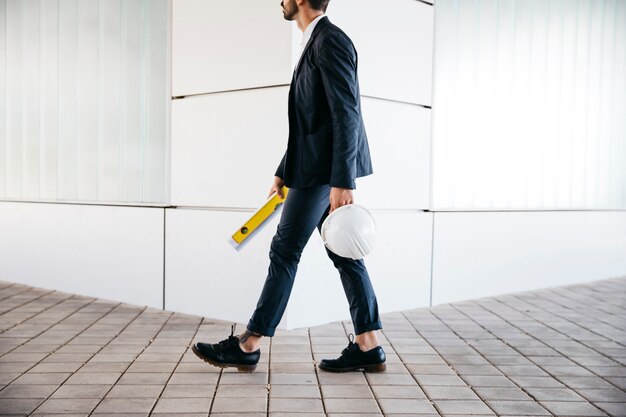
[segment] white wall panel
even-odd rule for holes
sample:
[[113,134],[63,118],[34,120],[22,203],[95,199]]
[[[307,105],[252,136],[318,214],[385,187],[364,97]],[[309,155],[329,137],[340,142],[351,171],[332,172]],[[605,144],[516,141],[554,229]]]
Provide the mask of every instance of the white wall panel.
[[264,203],[278,165],[287,146],[288,129],[287,116],[287,87],[273,88],[198,96],[174,101],[172,105],[171,198],[172,205],[193,206],[236,207],[256,208]]
[[169,185],[167,171],[167,127],[169,115],[168,44],[168,0],[126,0],[122,1],[74,0],[47,1],[43,0],[12,1],[0,0],[0,89],[0,199],[159,203],[166,202]]
[[501,0],[443,0],[436,3],[436,37],[433,123],[433,209],[603,209],[626,208],[626,50],[626,2],[616,0],[545,1]]
[[576,283],[626,275],[626,211],[570,211],[552,212],[539,212],[435,212],[433,258],[433,305],[460,300]]
[[235,250],[228,241],[233,232],[245,222],[252,213],[244,211],[237,212],[190,209],[166,209],[166,252],[165,309],[219,319],[235,321],[245,324],[252,315],[265,280],[269,264],[269,246],[276,229],[280,213],[278,213],[253,236],[240,251]]
[[359,65],[358,70],[361,89],[361,94],[425,105],[431,105],[434,12],[433,6],[414,0],[386,0],[382,2],[374,0],[341,0],[330,2],[327,13],[331,21],[345,31],[354,43],[359,55]]
[[[7,108],[8,86],[1,80],[6,80],[8,72],[7,63],[6,45],[7,41],[6,18],[7,20],[5,3],[0,3],[0,132],[8,132],[7,119],[8,115]],[[7,175],[8,167],[0,165],[0,195],[5,195],[7,191]],[[8,161],[8,143],[6,135],[0,135],[0,161]]]
[[431,115],[430,110],[419,106],[368,98],[362,98],[363,114],[371,155],[374,174],[357,180],[357,190],[354,196],[359,202],[372,209],[429,209],[430,179],[430,133]]
[[172,79],[174,96],[179,96],[229,90],[284,84],[288,84],[291,79],[290,65],[291,59],[292,25],[284,20],[279,0],[241,0],[233,4],[217,0],[173,0]]
[[163,290],[163,209],[114,206],[100,206],[90,205],[0,202],[0,279],[35,286],[158,308],[162,308]]

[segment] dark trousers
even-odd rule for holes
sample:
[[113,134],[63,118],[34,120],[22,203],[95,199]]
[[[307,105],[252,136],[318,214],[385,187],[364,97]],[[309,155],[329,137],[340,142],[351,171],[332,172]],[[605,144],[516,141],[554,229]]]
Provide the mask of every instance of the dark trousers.
[[[329,184],[301,189],[290,189],[286,200],[278,227],[270,248],[270,264],[267,277],[255,311],[247,326],[250,331],[266,336],[273,336],[285,310],[293,285],[302,251],[316,227],[320,230],[323,223],[329,213],[330,207],[329,201],[330,191]],[[338,256],[327,249],[328,255],[339,272],[343,287],[348,300],[355,334],[359,334],[382,328],[376,298],[363,260],[354,260]],[[320,298],[320,308],[323,308],[324,300]]]

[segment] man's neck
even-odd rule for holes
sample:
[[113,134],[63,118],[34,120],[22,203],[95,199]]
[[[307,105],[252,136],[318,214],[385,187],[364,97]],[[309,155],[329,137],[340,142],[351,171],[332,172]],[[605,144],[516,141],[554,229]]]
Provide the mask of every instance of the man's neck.
[[296,21],[299,29],[304,33],[309,24],[324,12],[320,11],[314,10],[309,11],[305,11],[301,9],[296,18]]

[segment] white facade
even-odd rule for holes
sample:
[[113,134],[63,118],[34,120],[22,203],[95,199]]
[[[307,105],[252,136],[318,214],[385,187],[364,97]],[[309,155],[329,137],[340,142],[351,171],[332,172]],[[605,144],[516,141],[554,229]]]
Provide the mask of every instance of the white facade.
[[437,3],[436,34],[435,90],[433,109],[433,210],[515,210],[626,209],[626,61],[626,2],[618,0],[546,1],[518,1],[447,0]]
[[[267,272],[269,245],[279,219],[276,215],[241,251],[235,251],[226,240],[264,200],[287,141],[287,95],[301,31],[283,19],[278,0],[241,0],[235,5],[215,0],[125,0],[115,4],[93,0],[46,2],[0,0],[0,93],[0,165],[0,279],[246,323],[254,308]],[[372,209],[380,227],[375,252],[366,260],[382,313],[463,299],[626,275],[626,132],[624,128],[624,87],[626,10],[622,1],[583,1],[579,10],[564,2],[545,10],[522,1],[438,0],[435,5],[408,0],[332,0],[327,15],[352,38],[358,51],[363,110],[375,174],[357,181],[356,200]],[[350,318],[339,277],[315,232],[303,254],[292,296],[280,327],[291,328]],[[561,61],[548,50],[565,45]],[[552,36],[562,28],[563,38]]]
[[12,200],[161,204],[167,202],[169,186],[168,161],[169,84],[168,45],[169,30],[167,0],[127,0],[116,2],[88,0],[30,1],[2,0],[0,4],[0,198]]

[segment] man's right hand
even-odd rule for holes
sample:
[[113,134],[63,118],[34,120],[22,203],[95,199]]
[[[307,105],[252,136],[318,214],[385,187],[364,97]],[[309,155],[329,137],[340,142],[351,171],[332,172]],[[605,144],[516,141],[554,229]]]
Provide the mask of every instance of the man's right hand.
[[268,198],[272,196],[272,194],[276,192],[278,196],[282,198],[284,197],[283,193],[282,188],[284,185],[284,181],[282,178],[275,176],[274,181],[270,189],[268,196]]

